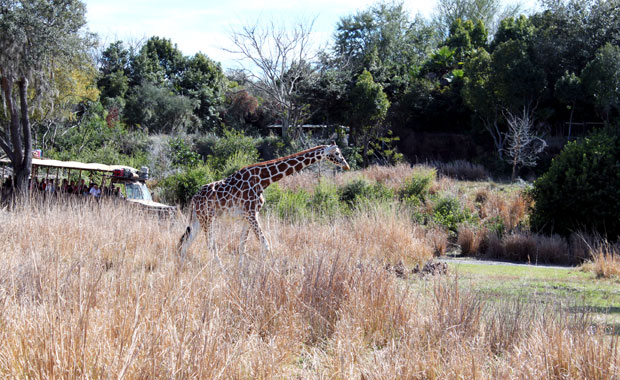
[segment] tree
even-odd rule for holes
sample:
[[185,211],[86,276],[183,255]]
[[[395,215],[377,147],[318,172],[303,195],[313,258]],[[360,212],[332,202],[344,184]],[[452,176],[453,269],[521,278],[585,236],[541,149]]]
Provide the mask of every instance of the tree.
[[101,76],[98,82],[98,86],[101,91],[102,103],[121,103],[124,107],[124,98],[129,88],[129,65],[131,57],[130,51],[125,48],[122,41],[118,41],[109,45],[103,52],[100,59],[99,68]]
[[488,32],[483,23],[479,19],[475,24],[470,20],[466,20],[464,23],[461,19],[457,19],[451,27],[449,36],[446,41],[446,45],[451,48],[454,49],[458,59],[463,61],[467,58],[467,54],[478,48],[485,48],[487,44]]
[[344,17],[338,22],[335,37],[334,54],[339,63],[340,68],[346,68],[352,72],[354,77],[366,69],[372,74],[375,81],[383,86],[384,90],[390,99],[395,99],[408,89],[410,73],[421,66],[438,42],[433,30],[422,17],[417,17],[412,20],[406,11],[402,2],[380,2],[375,5],[354,15]]
[[570,110],[568,137],[569,139],[571,137],[573,116],[577,102],[583,97],[583,87],[580,78],[573,73],[566,72],[555,84],[555,95],[558,100],[566,105]]
[[508,125],[508,132],[506,136],[507,145],[506,150],[507,160],[512,166],[512,175],[511,179],[514,183],[518,167],[523,166],[530,167],[535,166],[538,159],[538,155],[544,150],[547,145],[543,139],[534,135],[533,126],[533,110],[527,107],[523,107],[522,114],[520,115],[507,111],[505,115]]
[[464,21],[468,20],[474,22],[480,21],[492,31],[496,30],[500,20],[510,17],[515,17],[521,10],[521,6],[517,4],[502,6],[500,0],[439,0],[435,9],[434,22],[438,31],[444,36],[447,36],[453,23],[458,19]]
[[611,112],[620,110],[620,48],[608,43],[599,50],[593,60],[588,63],[582,72],[581,76],[583,85],[587,94],[593,99],[593,104],[597,107],[603,118],[608,120]]
[[348,118],[350,125],[352,137],[357,145],[362,147],[362,153],[365,167],[368,163],[368,154],[369,146],[372,140],[380,136],[382,131],[382,125],[388,110],[390,103],[380,84],[374,82],[372,75],[365,69],[359,76],[349,96],[349,101]]
[[305,76],[312,75],[313,69],[309,64],[314,58],[311,43],[311,37],[314,21],[307,23],[299,23],[290,28],[279,26],[271,22],[265,25],[244,25],[240,30],[232,32],[231,39],[236,48],[227,51],[240,55],[242,60],[250,61],[251,68],[244,68],[255,91],[266,98],[265,106],[281,117],[282,126],[282,136],[288,138],[290,126],[297,127],[304,118],[304,104],[299,102],[296,96],[299,81]]
[[226,80],[220,64],[213,61],[200,52],[191,57],[186,59],[181,71],[178,75],[178,79],[176,86],[179,94],[185,96],[189,97],[199,102],[197,107],[194,112],[195,116],[200,120],[200,126],[202,130],[209,128],[213,128],[219,125],[220,120],[218,107],[223,103]]
[[502,104],[495,94],[494,83],[491,78],[492,74],[492,59],[489,53],[485,49],[479,48],[465,64],[465,69],[464,86],[462,92],[463,99],[466,104],[482,122],[485,128],[493,140],[495,148],[500,158],[503,159],[503,155],[505,143],[504,134],[499,126]]
[[494,51],[491,57],[491,78],[494,88],[494,95],[497,96],[505,108],[509,108],[513,111],[537,103],[547,87],[545,72],[537,65],[533,58],[526,42],[515,40],[509,40],[499,45]]
[[159,86],[167,85],[172,86],[177,83],[182,72],[185,66],[185,58],[180,50],[169,39],[153,36],[143,45],[138,53],[132,57],[130,65],[131,69],[131,80],[133,85],[139,85],[145,82],[149,82]]
[[147,128],[150,133],[173,133],[193,126],[197,121],[192,113],[198,106],[198,102],[188,97],[175,94],[168,86],[157,86],[149,82],[145,82],[133,90],[127,101],[126,114],[126,118],[130,125],[139,126]]
[[33,125],[33,146],[39,147],[45,151],[55,145],[55,141],[58,136],[67,133],[68,129],[78,127],[88,115],[93,104],[98,101],[100,94],[96,80],[98,72],[89,59],[79,65],[58,67],[53,74],[55,91],[49,105],[40,108],[33,115],[32,121]]
[[30,118],[34,109],[53,98],[55,84],[52,73],[59,67],[70,66],[73,57],[84,53],[87,39],[81,31],[85,23],[85,5],[79,0],[0,0],[0,75],[2,99],[4,105],[3,114],[0,118],[3,127],[0,133],[0,146],[10,159],[13,169],[16,189],[19,194],[27,194],[32,160],[32,135]]

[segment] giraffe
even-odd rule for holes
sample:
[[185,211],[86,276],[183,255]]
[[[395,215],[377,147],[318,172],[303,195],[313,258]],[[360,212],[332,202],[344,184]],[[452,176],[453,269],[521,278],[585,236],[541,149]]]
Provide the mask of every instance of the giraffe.
[[318,146],[284,157],[247,166],[234,173],[225,179],[204,185],[192,199],[190,222],[178,245],[179,256],[184,257],[188,248],[196,236],[201,226],[205,233],[210,247],[214,246],[211,229],[215,216],[225,211],[236,213],[241,213],[247,222],[243,227],[238,251],[243,254],[250,227],[261,243],[264,250],[269,252],[270,246],[263,232],[257,215],[265,202],[263,192],[269,185],[287,176],[300,171],[310,165],[325,159],[330,161],[346,170],[351,169],[336,144]]

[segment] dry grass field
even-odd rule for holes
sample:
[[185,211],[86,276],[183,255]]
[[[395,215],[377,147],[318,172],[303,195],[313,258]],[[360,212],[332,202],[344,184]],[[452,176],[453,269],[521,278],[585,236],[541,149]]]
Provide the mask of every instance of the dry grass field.
[[13,210],[0,210],[0,379],[472,379],[620,379],[619,338],[593,323],[587,315],[567,313],[553,304],[514,299],[490,303],[474,291],[463,289],[454,275],[401,278],[392,268],[398,264],[410,268],[429,261],[436,249],[433,232],[421,228],[395,208],[369,208],[349,216],[321,222],[293,223],[263,214],[263,224],[274,250],[262,255],[255,237],[251,237],[244,257],[235,252],[241,227],[234,218],[222,218],[215,223],[216,252],[207,252],[204,236],[197,238],[185,262],[179,262],[174,249],[187,223],[183,215],[162,221],[111,203],[71,203],[55,204],[36,202]]

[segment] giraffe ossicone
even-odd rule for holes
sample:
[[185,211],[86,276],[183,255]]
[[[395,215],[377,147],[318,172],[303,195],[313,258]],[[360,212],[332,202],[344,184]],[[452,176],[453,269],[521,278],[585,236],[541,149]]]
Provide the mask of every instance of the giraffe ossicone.
[[200,228],[205,232],[210,246],[213,244],[211,228],[215,217],[223,211],[241,212],[247,222],[242,230],[239,251],[243,253],[250,227],[266,251],[270,249],[269,244],[262,230],[258,217],[258,213],[264,204],[263,192],[271,184],[287,176],[300,171],[308,166],[325,159],[330,161],[346,170],[351,169],[336,144],[318,146],[284,157],[247,166],[234,173],[225,179],[204,185],[192,199],[190,222],[178,245],[179,254],[184,257],[188,248],[195,238]]

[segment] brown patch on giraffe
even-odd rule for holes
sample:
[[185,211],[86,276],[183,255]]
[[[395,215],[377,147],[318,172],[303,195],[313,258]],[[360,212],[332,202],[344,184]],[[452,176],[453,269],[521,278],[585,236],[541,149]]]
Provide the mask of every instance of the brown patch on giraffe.
[[244,181],[250,180],[249,179],[251,174],[250,173],[248,170],[244,170],[239,172],[240,174],[240,179]]
[[284,173],[280,172],[280,173],[275,174],[277,175],[272,176],[271,180],[272,182],[276,182],[283,178],[284,177]]
[[268,168],[264,167],[263,167],[258,171],[258,175],[263,178],[267,177],[271,175]]
[[299,163],[295,166],[294,170],[297,172],[298,172],[302,170],[304,166],[303,163]]
[[290,167],[284,172],[285,176],[288,176],[294,173],[295,171],[296,170],[292,167]]
[[270,175],[268,176],[272,177],[278,173],[278,169],[277,169],[276,165],[272,165],[268,167],[268,168]]
[[287,169],[289,165],[285,162],[281,162],[276,165],[278,172],[283,172]]

